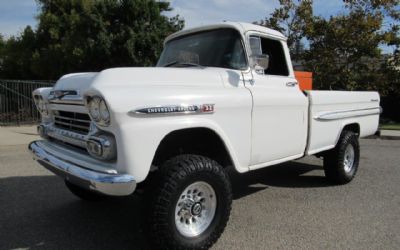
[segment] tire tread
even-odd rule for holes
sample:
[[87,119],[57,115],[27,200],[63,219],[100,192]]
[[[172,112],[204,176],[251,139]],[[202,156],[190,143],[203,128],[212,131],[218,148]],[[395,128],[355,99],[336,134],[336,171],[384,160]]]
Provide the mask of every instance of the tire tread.
[[[180,155],[169,160],[164,163],[159,171],[158,183],[158,187],[155,187],[153,196],[155,197],[150,208],[150,218],[152,218],[149,224],[151,233],[154,236],[152,240],[153,240],[157,247],[165,249],[208,249],[217,241],[226,226],[231,211],[232,197],[231,186],[229,178],[224,169],[216,162],[206,157],[198,155]],[[172,233],[168,233],[168,223],[167,219],[168,211],[171,201],[167,197],[172,197],[178,188],[180,183],[184,181],[185,179],[199,171],[204,171],[218,176],[223,185],[227,190],[227,197],[228,205],[224,208],[225,212],[224,217],[205,241],[200,244],[194,243],[183,247],[181,243],[177,242]]]
[[[350,182],[354,178],[356,174],[358,169],[359,159],[359,144],[357,135],[353,131],[344,130],[341,135],[339,140],[336,146],[332,149],[325,153],[324,160],[324,171],[326,176],[332,183],[339,184],[345,184]],[[355,152],[355,157],[354,161],[353,170],[350,174],[345,173],[343,169],[343,160],[346,148],[348,144],[352,144],[354,148]]]

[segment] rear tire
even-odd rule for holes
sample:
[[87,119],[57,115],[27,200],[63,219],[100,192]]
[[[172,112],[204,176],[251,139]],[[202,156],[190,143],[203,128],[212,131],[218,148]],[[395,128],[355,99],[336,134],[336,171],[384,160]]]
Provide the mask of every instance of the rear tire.
[[355,176],[357,172],[359,163],[360,152],[358,138],[354,132],[350,131],[344,130],[341,135],[339,140],[335,148],[326,152],[324,156],[324,169],[326,177],[334,184],[345,184],[350,182]]
[[87,190],[76,185],[66,180],[65,179],[65,184],[70,191],[76,196],[83,200],[88,201],[97,201],[105,199],[106,196],[95,192],[93,191]]
[[208,249],[216,242],[222,233],[226,225],[230,215],[232,199],[231,186],[228,175],[222,167],[216,162],[206,157],[195,155],[180,155],[169,160],[164,163],[160,170],[158,179],[152,195],[153,200],[150,205],[149,222],[150,237],[157,248],[166,249]]

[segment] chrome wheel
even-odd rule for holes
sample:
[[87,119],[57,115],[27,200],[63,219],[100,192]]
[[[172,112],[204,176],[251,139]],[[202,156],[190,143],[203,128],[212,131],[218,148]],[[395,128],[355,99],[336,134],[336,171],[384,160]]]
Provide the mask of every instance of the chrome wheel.
[[354,163],[355,155],[355,153],[353,145],[349,144],[346,149],[345,151],[343,164],[344,166],[344,171],[348,173],[352,171]]
[[215,215],[217,205],[217,201],[214,189],[210,185],[205,182],[200,181],[192,184],[185,188],[185,189],[181,194],[176,205],[175,212],[175,224],[178,231],[183,235],[187,237],[196,237],[205,231],[210,225]]

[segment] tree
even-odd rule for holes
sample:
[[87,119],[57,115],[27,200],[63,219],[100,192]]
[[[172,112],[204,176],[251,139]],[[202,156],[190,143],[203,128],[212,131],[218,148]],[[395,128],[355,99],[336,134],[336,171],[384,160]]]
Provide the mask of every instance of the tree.
[[394,71],[387,67],[388,57],[383,56],[380,46],[385,45],[393,45],[397,43],[398,35],[396,31],[396,22],[386,29],[383,24],[389,18],[396,17],[392,3],[396,1],[354,0],[355,1],[345,0],[345,5],[348,9],[348,13],[332,16],[328,20],[321,17],[314,17],[312,23],[312,28],[306,30],[306,37],[309,41],[310,47],[303,58],[306,60],[306,65],[309,70],[313,71],[315,76],[314,81],[317,88],[322,89],[372,90],[378,90],[381,94],[386,95],[393,86],[387,86],[394,83],[388,80],[388,73],[394,74]]
[[[259,24],[281,31],[288,37],[288,45],[291,51],[292,59],[304,61],[306,68],[314,73],[314,86],[320,89],[345,89],[354,90],[359,89],[380,90],[385,96],[389,90],[400,89],[393,86],[387,86],[394,81],[388,81],[387,77],[391,74],[391,79],[395,79],[396,67],[389,67],[387,58],[382,55],[381,46],[395,46],[395,53],[389,57],[393,58],[391,64],[399,65],[399,17],[399,0],[343,0],[346,11],[340,14],[326,18],[313,15],[311,0],[280,0],[280,7]],[[305,50],[303,41],[310,47]]]
[[[279,30],[288,36],[288,44],[291,50],[293,59],[304,62],[306,70],[314,72],[313,83],[314,89],[353,90],[371,90],[378,91],[383,96],[384,114],[389,116],[393,119],[399,119],[400,115],[398,107],[400,103],[400,49],[399,25],[400,17],[399,0],[343,0],[345,11],[337,15],[333,15],[328,18],[312,15],[312,1],[280,0],[281,6],[262,22],[263,25]],[[383,54],[382,47],[388,47],[393,48],[393,54]],[[302,40],[309,46],[305,50],[301,49]]]
[[[63,74],[82,71],[98,71],[109,67],[132,66],[145,66],[154,65],[161,51],[164,38],[170,34],[183,28],[184,22],[179,16],[169,18],[163,14],[171,10],[168,2],[153,0],[36,0],[39,6],[38,23],[37,31],[33,32],[34,41],[29,41],[28,45],[24,42],[29,40],[25,34],[7,40],[7,58],[16,57],[16,51],[26,45],[26,50],[31,52],[24,62],[6,60],[4,66],[8,68],[6,75],[0,72],[0,77],[21,78],[21,77],[57,80]],[[16,66],[23,64],[29,64],[29,71],[25,70],[30,75],[21,75]]]
[[304,45],[301,40],[305,37],[305,33],[309,26],[313,16],[312,3],[314,2],[311,0],[279,0],[280,4],[280,7],[276,9],[270,16],[264,20],[259,22],[258,24],[277,30],[284,34],[288,38],[287,43],[292,55],[293,59],[297,60],[304,50]]
[[4,54],[5,46],[5,41],[1,33],[0,34],[0,75],[3,69]]
[[3,41],[2,49],[0,49],[0,64],[1,62],[0,74],[2,78],[14,78],[21,79],[34,78],[35,76],[32,72],[31,64],[32,54],[35,48],[36,44],[36,36],[34,32],[30,26],[27,26],[21,34],[17,37],[12,37],[7,40]]
[[[368,90],[378,91],[382,98],[381,104],[384,110],[383,117],[398,121],[400,117],[398,106],[400,102],[399,31],[399,0],[343,0],[348,12],[326,19],[319,17],[313,17],[312,28],[307,30],[306,37],[310,44],[309,50],[305,52],[304,58],[308,69],[314,72],[314,86],[318,89]],[[394,46],[393,54],[382,54],[382,46]]]

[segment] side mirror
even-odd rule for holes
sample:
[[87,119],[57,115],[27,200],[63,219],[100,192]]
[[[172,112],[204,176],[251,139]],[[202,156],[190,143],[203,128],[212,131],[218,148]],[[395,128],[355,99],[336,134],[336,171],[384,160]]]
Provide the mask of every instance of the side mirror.
[[260,54],[262,55],[258,55],[252,56],[253,64],[253,66],[256,72],[260,74],[264,74],[264,72],[269,66],[269,56],[266,54]]

